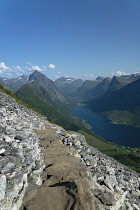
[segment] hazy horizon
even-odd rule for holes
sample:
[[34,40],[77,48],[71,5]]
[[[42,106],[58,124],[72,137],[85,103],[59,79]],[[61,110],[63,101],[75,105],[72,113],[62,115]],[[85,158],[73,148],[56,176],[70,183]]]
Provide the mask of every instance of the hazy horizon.
[[140,71],[140,21],[140,1],[124,0],[73,0],[69,1],[61,0],[60,1],[54,0],[26,0],[22,1],[10,0],[1,0],[1,6],[0,21],[1,27],[0,40],[1,40],[0,63],[0,77],[15,77],[22,74],[26,74],[28,75],[37,69],[53,80],[59,77],[66,76],[85,79],[94,79],[100,75],[105,77],[108,76],[118,75],[119,76],[123,74],[138,72]]

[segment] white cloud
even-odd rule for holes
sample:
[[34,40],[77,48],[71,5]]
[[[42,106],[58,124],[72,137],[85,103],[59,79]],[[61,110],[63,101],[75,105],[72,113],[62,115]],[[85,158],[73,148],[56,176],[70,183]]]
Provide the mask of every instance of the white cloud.
[[123,75],[127,75],[130,74],[125,72],[119,71],[118,71],[115,73],[119,76]]
[[22,70],[23,69],[19,66],[16,66],[17,71],[18,70]]
[[42,71],[44,70],[42,69],[38,66],[33,66],[31,67],[33,70]]
[[20,76],[23,74],[21,73],[16,72],[17,75]]
[[8,76],[12,76],[12,74],[11,73],[7,73]]
[[1,75],[3,73],[1,69],[0,72]]
[[90,75],[92,78],[96,76],[94,74],[90,74]]
[[16,66],[12,66],[12,69],[8,70],[11,72],[11,71],[16,73],[17,74],[18,73],[23,74],[25,71],[25,69],[22,69],[26,67],[22,66],[24,67]]
[[60,72],[57,72],[57,74],[60,74]]
[[61,76],[55,75],[56,78],[59,78]]
[[47,70],[47,67],[46,66],[42,66],[43,70]]
[[127,73],[122,71],[117,71],[114,73],[111,74],[113,75],[117,75],[118,76],[125,75],[129,75],[131,73]]
[[55,67],[55,65],[53,64],[49,64],[49,66],[48,67],[52,69],[56,68]]
[[32,69],[26,66],[25,67],[26,69],[30,71],[32,70]]
[[0,62],[0,68],[6,70],[10,69],[5,65],[5,63],[4,62]]
[[30,66],[33,66],[33,64],[29,62],[26,63]]

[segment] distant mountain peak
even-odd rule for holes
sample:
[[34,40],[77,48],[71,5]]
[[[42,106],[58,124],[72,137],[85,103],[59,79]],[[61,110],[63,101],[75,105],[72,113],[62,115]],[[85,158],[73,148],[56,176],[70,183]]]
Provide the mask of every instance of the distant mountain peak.
[[76,81],[76,79],[71,77],[61,77],[55,80],[57,83],[64,83]]
[[105,78],[101,76],[99,76],[95,79],[98,81],[99,80],[103,80]]
[[84,82],[82,79],[77,79],[70,77],[61,77],[57,79],[56,78],[55,83],[56,85],[63,94],[67,95],[72,93],[76,91]]
[[113,77],[109,85],[109,89],[112,89],[110,90],[114,89],[118,88],[116,87],[118,86],[122,83],[120,82],[118,77],[117,76],[113,76]]
[[0,79],[0,80],[3,86],[8,89],[12,90],[14,92],[18,90],[21,86],[28,82],[28,78],[30,78],[26,75],[25,74],[18,76],[19,77],[8,79],[10,78],[3,78],[5,77],[1,78]]
[[54,82],[51,80],[46,76],[40,72],[36,70],[31,74],[29,76],[29,80],[27,81],[31,82],[36,81],[43,83],[42,84],[49,81],[50,83]]

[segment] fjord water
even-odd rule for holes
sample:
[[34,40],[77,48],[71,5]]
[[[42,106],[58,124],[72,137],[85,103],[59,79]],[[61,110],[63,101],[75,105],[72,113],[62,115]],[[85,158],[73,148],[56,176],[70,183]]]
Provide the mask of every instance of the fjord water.
[[138,128],[133,126],[120,124],[114,124],[110,121],[102,116],[99,115],[94,113],[88,108],[85,106],[77,106],[79,107],[75,107],[72,111],[72,113],[85,120],[86,120],[86,123],[90,124],[92,127],[91,131],[92,130],[96,135],[100,136],[105,139],[113,142],[122,146],[133,147],[140,147],[140,128]]

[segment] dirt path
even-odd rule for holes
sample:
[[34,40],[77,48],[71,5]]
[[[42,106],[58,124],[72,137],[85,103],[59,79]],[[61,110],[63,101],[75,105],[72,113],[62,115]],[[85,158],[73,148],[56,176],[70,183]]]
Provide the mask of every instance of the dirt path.
[[24,203],[24,210],[81,210],[83,209],[88,210],[98,209],[93,206],[94,200],[90,191],[91,182],[88,178],[87,172],[84,167],[79,162],[79,158],[72,155],[68,154],[67,148],[61,143],[61,141],[55,131],[55,130],[48,126],[45,130],[40,130],[36,131],[36,133],[40,139],[40,144],[44,156],[46,167],[43,174],[44,180],[43,185],[31,193],[26,199]]

